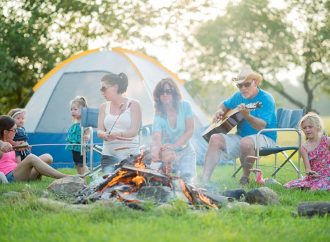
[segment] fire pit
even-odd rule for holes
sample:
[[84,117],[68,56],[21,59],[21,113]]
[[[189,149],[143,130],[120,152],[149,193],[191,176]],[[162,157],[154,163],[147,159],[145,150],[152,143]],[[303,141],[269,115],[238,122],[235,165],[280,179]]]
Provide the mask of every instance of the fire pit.
[[76,199],[74,203],[79,204],[84,204],[103,199],[110,200],[119,201],[131,207],[133,204],[138,205],[148,201],[152,201],[161,204],[169,201],[178,197],[183,198],[190,204],[196,207],[203,207],[219,209],[224,201],[232,201],[232,198],[216,195],[209,194],[205,189],[199,188],[187,182],[183,179],[172,174],[165,169],[154,169],[151,163],[146,160],[146,151],[137,156],[131,156],[119,163],[114,172],[102,177],[100,181],[96,183],[92,183],[87,187],[75,194]]

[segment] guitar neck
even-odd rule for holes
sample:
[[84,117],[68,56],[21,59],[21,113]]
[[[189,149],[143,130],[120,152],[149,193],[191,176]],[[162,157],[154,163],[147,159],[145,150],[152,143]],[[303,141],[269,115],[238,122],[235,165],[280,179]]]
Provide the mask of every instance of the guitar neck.
[[[236,108],[228,110],[225,114],[223,119],[227,118],[231,116],[240,111],[238,107],[236,107]],[[245,105],[245,108],[251,110],[256,109],[261,107],[261,103],[259,102],[255,103],[253,103]]]

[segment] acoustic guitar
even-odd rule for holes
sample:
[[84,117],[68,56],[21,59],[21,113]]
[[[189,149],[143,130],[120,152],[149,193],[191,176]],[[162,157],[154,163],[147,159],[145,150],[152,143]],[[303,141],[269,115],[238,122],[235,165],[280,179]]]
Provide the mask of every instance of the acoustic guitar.
[[[211,136],[212,135],[216,133],[221,133],[226,134],[243,120],[243,116],[238,109],[239,108],[236,108],[229,110],[224,114],[223,119],[213,123],[204,131],[202,135],[204,139],[205,139],[208,143]],[[261,106],[261,102],[255,102],[257,103],[252,103],[245,105],[246,110],[247,109],[253,109],[260,108]]]

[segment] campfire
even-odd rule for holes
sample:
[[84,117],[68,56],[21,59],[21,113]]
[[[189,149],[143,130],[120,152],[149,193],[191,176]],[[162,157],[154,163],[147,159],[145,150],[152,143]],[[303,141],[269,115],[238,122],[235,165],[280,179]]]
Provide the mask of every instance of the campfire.
[[[204,189],[198,188],[182,179],[170,173],[168,169],[161,167],[154,169],[148,158],[147,152],[142,152],[137,156],[131,156],[119,163],[114,172],[104,176],[99,183],[90,185],[77,193],[75,203],[80,204],[84,204],[103,199],[108,200],[119,201],[129,206],[133,205],[138,205],[151,200],[158,203],[165,203],[177,197],[183,198],[191,205],[198,207],[204,207],[208,208],[219,209],[224,198],[223,196],[217,196],[210,194]],[[225,198],[230,201],[230,198]]]

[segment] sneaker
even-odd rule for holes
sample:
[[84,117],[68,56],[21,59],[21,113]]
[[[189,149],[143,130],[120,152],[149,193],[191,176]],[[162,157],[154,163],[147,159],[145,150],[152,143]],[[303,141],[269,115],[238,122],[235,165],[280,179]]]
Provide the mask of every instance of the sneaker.
[[242,176],[240,179],[239,183],[242,185],[247,185],[249,182],[249,177]]

